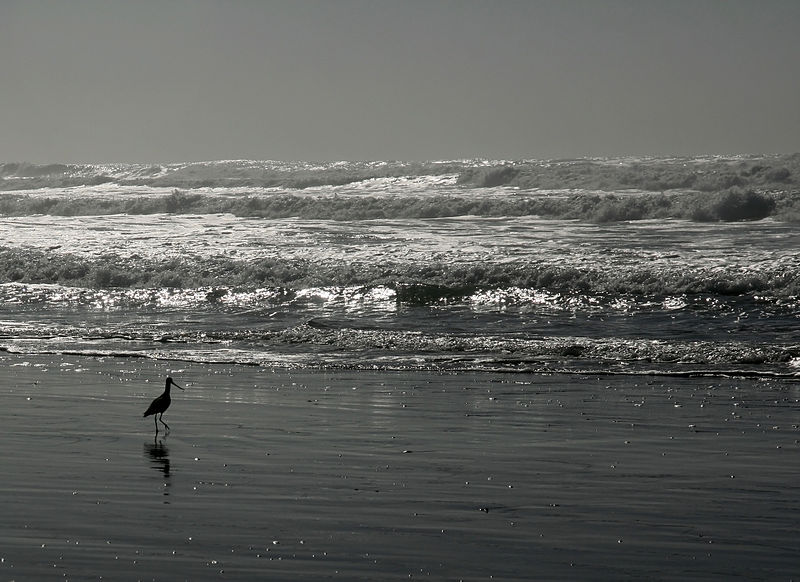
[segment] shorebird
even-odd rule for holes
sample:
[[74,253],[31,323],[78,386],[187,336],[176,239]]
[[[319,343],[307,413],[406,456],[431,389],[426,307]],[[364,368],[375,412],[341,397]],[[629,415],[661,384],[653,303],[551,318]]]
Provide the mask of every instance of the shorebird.
[[158,420],[169,430],[169,426],[163,420],[163,414],[170,405],[171,401],[170,394],[170,389],[173,385],[182,390],[185,390],[176,384],[170,376],[166,378],[165,390],[161,395],[154,399],[145,412],[144,411],[143,418],[154,414],[154,422],[156,430],[156,434],[159,432],[158,427]]

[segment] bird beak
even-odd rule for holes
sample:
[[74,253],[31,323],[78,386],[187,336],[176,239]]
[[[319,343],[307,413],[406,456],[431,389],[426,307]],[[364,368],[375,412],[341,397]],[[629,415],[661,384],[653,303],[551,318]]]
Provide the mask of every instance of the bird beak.
[[182,390],[186,390],[184,388],[180,386],[173,382],[172,381],[172,385]]

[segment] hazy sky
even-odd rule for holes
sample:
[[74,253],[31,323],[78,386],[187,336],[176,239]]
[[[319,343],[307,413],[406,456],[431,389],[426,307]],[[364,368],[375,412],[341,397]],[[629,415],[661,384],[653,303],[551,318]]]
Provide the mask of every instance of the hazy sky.
[[800,0],[789,0],[0,0],[0,161],[66,162],[117,161],[163,162],[220,159],[351,159],[541,158],[631,154],[772,153],[800,151]]

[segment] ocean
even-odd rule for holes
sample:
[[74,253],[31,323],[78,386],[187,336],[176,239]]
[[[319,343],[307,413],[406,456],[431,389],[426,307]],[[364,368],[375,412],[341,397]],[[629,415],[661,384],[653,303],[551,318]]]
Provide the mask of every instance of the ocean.
[[[2,412],[0,562],[3,579],[244,580],[666,580],[792,580],[799,572],[797,453],[800,448],[800,259],[800,155],[535,161],[473,160],[312,164],[252,161],[170,164],[0,165],[0,404]],[[164,426],[141,416],[169,376],[178,382]]]
[[72,354],[289,368],[541,372],[682,375],[744,375],[794,378],[800,369],[800,193],[800,155],[678,158],[636,158],[536,161],[334,162],[223,161],[163,164],[2,164],[0,170],[0,349],[15,354]]

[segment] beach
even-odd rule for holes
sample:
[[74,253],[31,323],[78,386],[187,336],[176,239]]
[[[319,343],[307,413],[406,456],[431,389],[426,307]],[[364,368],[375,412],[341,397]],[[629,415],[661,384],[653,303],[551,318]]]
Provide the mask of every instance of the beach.
[[[761,580],[792,579],[800,574],[800,542],[797,537],[800,384],[766,379],[600,375],[301,370],[62,355],[3,355],[0,394],[3,413],[1,563],[2,579],[137,580],[393,580],[416,578],[451,580]],[[173,404],[164,417],[172,431],[155,435],[153,419],[140,417],[152,398],[161,393],[168,373],[186,390],[173,390]]]
[[800,135],[797,27],[800,2],[270,2],[0,2],[3,132],[0,153],[0,581],[334,581],[800,582]]

